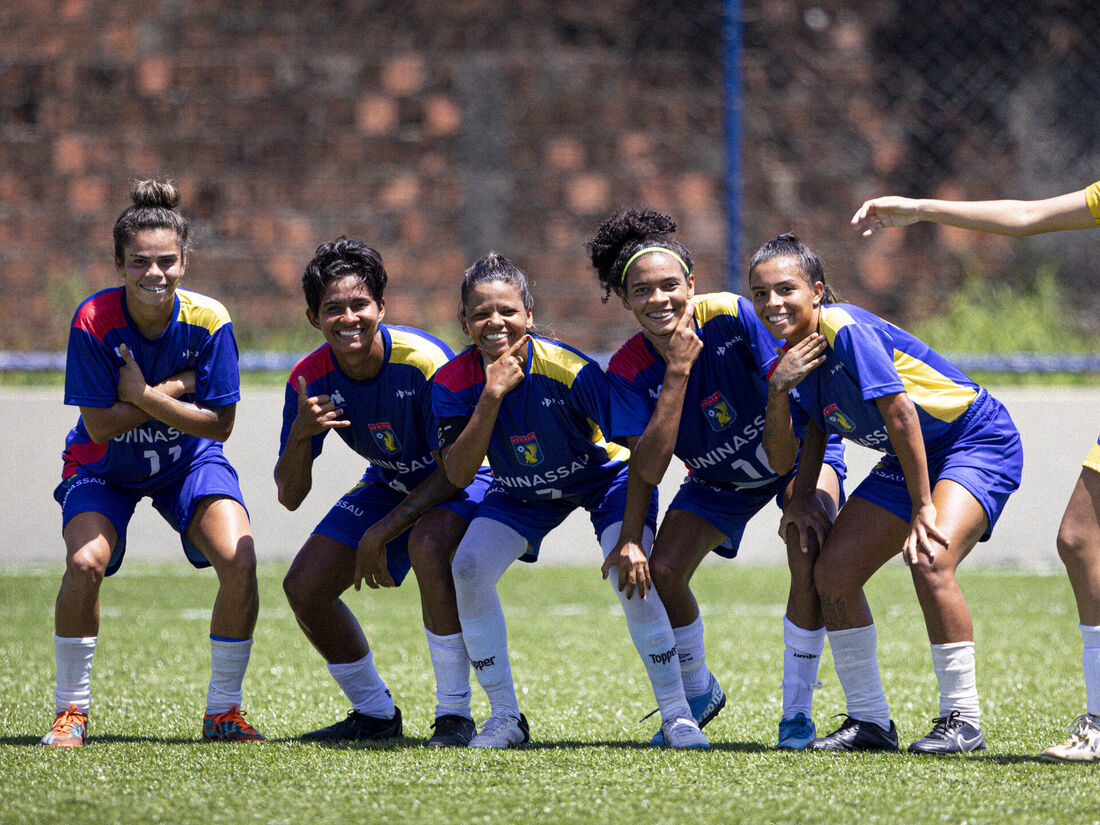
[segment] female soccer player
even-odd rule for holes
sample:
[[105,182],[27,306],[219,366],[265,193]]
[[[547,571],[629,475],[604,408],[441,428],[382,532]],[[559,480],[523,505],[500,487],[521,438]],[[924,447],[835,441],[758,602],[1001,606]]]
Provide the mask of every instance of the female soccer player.
[[[701,615],[689,583],[700,562],[711,551],[729,559],[736,555],[747,521],[773,498],[782,501],[791,479],[771,470],[762,446],[767,390],[766,375],[781,345],[759,324],[747,299],[727,292],[696,296],[692,255],[673,236],[677,224],[668,216],[651,210],[624,209],[602,223],[587,248],[607,298],[613,292],[635,316],[641,329],[610,359],[612,437],[625,439],[631,450],[628,503],[645,503],[675,455],[686,463],[690,472],[664,516],[648,567],[641,543],[644,509],[628,504],[621,534],[603,569],[618,566],[620,588],[644,596],[652,582],[666,607],[674,631],[686,694],[696,719],[702,728],[725,704],[724,692],[706,666]],[[837,438],[821,474],[815,500],[819,506],[818,532],[808,537],[806,548],[787,537],[791,582],[783,624],[784,652],[783,701],[778,748],[806,748],[816,735],[810,711],[826,634],[811,574],[819,542],[834,518],[844,473],[843,450]]]
[[[1083,466],[1062,519],[1057,539],[1058,551],[1068,573],[1076,601],[1083,644],[1083,668],[1086,693],[1086,713],[1076,718],[1070,727],[1070,739],[1045,749],[1040,756],[1050,761],[1100,762],[1100,439],[1083,461]],[[852,225],[866,237],[880,228],[905,226],[923,220],[980,231],[1017,236],[1100,226],[1100,181],[1084,189],[1041,200],[954,201],[909,199],[895,196],[875,198],[864,203],[852,218]]]
[[[453,564],[458,609],[467,649],[478,679],[490,699],[491,715],[470,745],[500,749],[529,741],[528,724],[518,707],[508,655],[506,626],[495,584],[515,559],[536,560],[542,538],[578,506],[589,513],[605,556],[615,546],[625,503],[628,451],[605,440],[608,420],[607,378],[595,361],[564,345],[532,333],[533,305],[524,273],[508,260],[492,252],[466,270],[461,289],[460,320],[473,345],[440,369],[433,380],[433,403],[447,476],[456,487],[467,484],[487,454],[495,479],[458,549]],[[620,594],[630,633],[648,673],[662,715],[664,743],[677,748],[702,748],[708,745],[688,707],[681,682],[673,635],[664,607],[657,598],[627,600]],[[651,543],[656,513],[655,496],[642,503],[647,529],[643,546]]]
[[436,676],[437,706],[430,746],[465,746],[475,731],[470,708],[469,665],[459,623],[450,568],[451,557],[489,482],[488,469],[476,473],[465,491],[450,484],[435,458],[428,378],[454,354],[444,343],[415,328],[384,325],[386,273],[380,254],[361,240],[343,238],[320,246],[302,275],[309,322],[321,332],[326,343],[302,359],[292,371],[286,387],[280,455],[275,471],[280,503],[295,510],[311,489],[313,462],[322,450],[325,437],[333,430],[357,453],[370,462],[362,479],[335,504],[298,552],[283,585],[300,627],[328,664],[329,671],[353,705],[346,719],[301,737],[309,742],[393,738],[402,734],[401,715],[378,672],[361,626],[340,596],[349,586],[397,587],[412,567],[416,572],[430,656]]
[[1018,487],[1022,469],[1021,440],[1006,410],[989,393],[912,335],[853,305],[832,303],[819,257],[796,237],[783,234],[758,249],[750,262],[749,283],[756,313],[772,333],[791,347],[772,374],[764,442],[773,468],[786,469],[793,466],[801,438],[801,459],[784,522],[805,533],[818,518],[812,497],[826,434],[837,434],[885,454],[840,510],[813,569],[837,673],[846,696],[848,717],[837,731],[812,743],[815,750],[895,750],[898,739],[878,672],[875,626],[861,588],[873,573],[900,550],[910,569],[932,647],[933,666],[940,688],[939,714],[930,733],[908,747],[912,753],[948,753],[984,749],[974,663],[973,633],[969,610],[955,578],[955,569],[978,541],[987,540],[1010,494]]
[[189,257],[189,223],[177,209],[181,196],[172,182],[136,181],[130,192],[132,202],[113,226],[115,263],[122,285],[93,295],[79,306],[70,329],[64,403],[80,407],[80,418],[66,440],[63,480],[53,495],[62,508],[67,561],[55,608],[56,720],[41,742],[44,746],[79,747],[85,742],[90,702],[90,672],[99,626],[99,589],[103,578],[119,570],[126,547],[126,529],[138,500],[146,496],[180,536],[187,559],[196,567],[213,566],[220,582],[210,625],[212,668],[203,727],[204,740],[256,741],[265,739],[242,718],[241,695],[259,605],[253,539],[235,471],[225,459],[220,443],[229,437],[240,395],[236,345],[228,313],[216,300],[179,288]]

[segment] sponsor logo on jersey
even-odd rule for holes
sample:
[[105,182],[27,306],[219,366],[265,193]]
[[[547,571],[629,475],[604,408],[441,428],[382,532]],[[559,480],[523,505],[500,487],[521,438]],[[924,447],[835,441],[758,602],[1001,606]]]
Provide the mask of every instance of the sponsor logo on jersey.
[[395,393],[395,397],[399,399],[403,399],[407,397],[412,397],[416,394],[414,390],[398,389]]
[[545,459],[537,440],[535,433],[531,432],[526,435],[509,437],[514,451],[520,463],[529,466],[534,466],[539,464]]
[[743,340],[741,336],[737,336],[722,343],[716,348],[716,352],[719,356],[723,356],[727,350],[739,343]]
[[140,444],[175,441],[181,437],[182,432],[173,427],[164,428],[161,423],[139,426],[111,439],[119,443],[136,443]]
[[400,450],[401,445],[390,422],[381,422],[377,423],[370,423],[368,426],[375,440],[383,451],[389,453],[395,453]]
[[727,429],[735,420],[736,414],[720,392],[715,392],[700,403],[700,407],[703,411],[712,430],[719,431]]
[[838,429],[847,433],[854,431],[855,427],[851,420],[834,403],[824,408],[823,413],[824,419]]
[[330,399],[335,406],[342,407],[346,403],[344,398],[338,389],[333,391],[330,395]]

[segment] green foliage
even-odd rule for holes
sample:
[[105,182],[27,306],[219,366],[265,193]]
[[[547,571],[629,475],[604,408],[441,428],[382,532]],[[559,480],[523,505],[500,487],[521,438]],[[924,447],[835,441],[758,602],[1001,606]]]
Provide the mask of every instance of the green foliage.
[[1029,279],[1013,278],[1014,283],[995,282],[983,277],[970,266],[962,283],[948,298],[938,313],[913,325],[911,331],[935,349],[947,353],[1066,352],[1094,352],[1100,350],[1100,335],[1087,331],[1082,319],[1076,317],[1079,307],[1067,301],[1066,290],[1059,282],[1055,265],[1041,262]]
[[[672,752],[647,746],[655,720],[638,721],[654,702],[616,601],[594,567],[515,566],[500,583],[520,701],[531,723],[533,746],[509,752],[431,751],[424,747],[434,704],[434,690],[413,580],[398,589],[345,594],[371,641],[377,664],[405,715],[407,739],[392,745],[307,746],[295,740],[300,733],[343,717],[347,704],[292,618],[280,588],[285,564],[265,564],[260,569],[261,613],[246,688],[247,717],[272,740],[263,745],[207,745],[198,741],[208,670],[207,621],[217,586],[214,575],[180,566],[148,566],[133,558],[102,590],[103,622],[93,675],[92,739],[82,750],[62,752],[34,747],[52,719],[53,662],[51,612],[60,567],[0,570],[0,601],[6,608],[0,635],[2,823],[348,823],[653,823],[658,822],[983,823],[1094,822],[1096,767],[1047,765],[1034,759],[1040,749],[1060,739],[1082,702],[1079,643],[1066,577],[965,570],[961,581],[974,615],[988,754],[945,759],[897,754],[837,755],[773,751],[779,714],[786,570],[726,564],[701,567],[694,586],[707,623],[708,661],[730,695],[726,710],[706,729],[713,747],[707,752]],[[892,563],[873,579],[866,591],[877,616],[883,678],[904,745],[927,732],[938,710],[923,622],[907,571]],[[826,651],[814,713],[820,731],[831,729],[844,700]],[[475,714],[482,720],[488,709],[475,682]]]

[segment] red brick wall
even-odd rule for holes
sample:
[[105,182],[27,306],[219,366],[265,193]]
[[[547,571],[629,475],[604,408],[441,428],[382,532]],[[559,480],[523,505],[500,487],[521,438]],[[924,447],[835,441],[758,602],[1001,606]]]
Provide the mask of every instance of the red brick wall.
[[[61,349],[76,297],[114,283],[109,232],[134,176],[170,175],[179,182],[198,236],[186,283],[227,303],[243,345],[295,349],[304,341],[299,274],[317,244],[344,233],[362,236],[382,250],[390,275],[388,320],[440,329],[453,321],[460,275],[470,261],[492,248],[514,259],[534,280],[536,319],[582,349],[612,350],[635,328],[618,304],[603,305],[582,245],[601,219],[622,204],[665,208],[680,221],[683,240],[695,252],[701,289],[724,288],[727,262],[721,4],[715,0],[570,0],[351,2],[137,2],[133,0],[23,0],[0,9],[0,349]],[[878,70],[875,34],[897,12],[893,2],[872,4],[750,0],[744,4],[744,255],[780,231],[795,230],[821,251],[844,292],[871,307],[901,314],[920,303],[920,272],[941,272],[956,250],[918,245],[900,233],[873,244],[856,240],[846,222],[863,197],[879,193],[910,160],[898,112],[871,93]],[[1007,253],[1000,240],[970,239],[963,245],[1001,261]],[[935,185],[950,192],[952,177]]]

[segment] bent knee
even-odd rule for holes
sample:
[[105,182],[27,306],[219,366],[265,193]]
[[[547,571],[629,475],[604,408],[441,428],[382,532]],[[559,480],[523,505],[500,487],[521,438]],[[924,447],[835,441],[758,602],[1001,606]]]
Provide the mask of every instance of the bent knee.
[[816,563],[812,566],[810,575],[814,586],[822,601],[833,601],[843,598],[860,589],[861,585],[853,582],[838,565],[825,563],[820,556]]
[[464,553],[460,551],[455,556],[451,566],[456,592],[468,591],[475,588],[484,578],[484,573],[479,562],[478,555],[474,553]]
[[86,547],[77,550],[68,557],[65,576],[74,584],[98,586],[104,578],[109,558],[97,552],[92,548]]
[[1057,550],[1060,558],[1065,566],[1078,566],[1092,560],[1100,558],[1100,536],[1095,535],[1094,532],[1068,521],[1064,521],[1060,526],[1057,538]]
[[687,586],[690,578],[688,571],[680,565],[676,564],[675,560],[666,555],[658,553],[652,556],[649,561],[650,574],[653,580],[654,585],[660,593],[683,588]]

